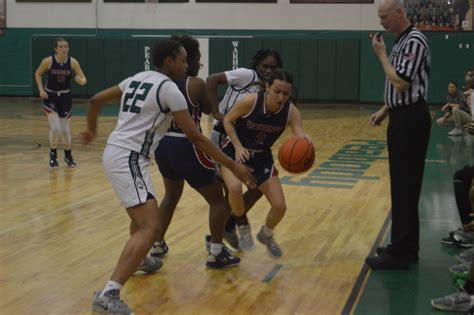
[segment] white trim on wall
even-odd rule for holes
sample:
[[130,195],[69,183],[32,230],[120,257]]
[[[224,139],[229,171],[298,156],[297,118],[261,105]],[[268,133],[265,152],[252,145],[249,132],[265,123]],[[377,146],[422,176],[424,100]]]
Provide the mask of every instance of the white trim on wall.
[[[287,0],[281,0],[276,4],[236,3],[196,3],[192,0],[188,3],[163,3],[153,4],[119,3],[104,3],[100,0],[93,0],[89,3],[18,3],[13,0],[7,0],[7,27],[22,28],[95,28],[97,23],[100,28],[112,29],[116,28],[135,29],[219,29],[223,30],[232,29],[293,30],[368,30],[381,29],[376,11],[376,4],[292,4]],[[97,1],[98,7],[96,12]]]

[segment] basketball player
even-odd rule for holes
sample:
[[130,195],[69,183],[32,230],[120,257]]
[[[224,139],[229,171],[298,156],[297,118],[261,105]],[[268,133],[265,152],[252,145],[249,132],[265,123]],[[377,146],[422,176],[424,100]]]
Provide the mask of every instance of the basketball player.
[[[186,180],[190,186],[203,196],[209,205],[209,222],[211,234],[210,252],[206,264],[209,268],[222,268],[235,266],[239,264],[240,258],[233,256],[229,251],[224,249],[222,242],[225,222],[228,215],[228,211],[220,183],[217,179],[214,162],[194,146],[181,129],[174,119],[170,127],[160,142],[155,152],[155,158],[163,178],[165,193],[159,207],[159,218],[162,228],[151,251],[151,256],[162,257],[168,252],[168,246],[164,240],[164,236],[169,226],[175,209],[183,191],[184,181]],[[199,41],[189,36],[173,36],[172,38],[181,43],[187,52],[187,58],[188,68],[185,79],[175,81],[179,89],[186,99],[188,110],[196,125],[200,130],[201,113],[211,114],[211,107],[204,80],[197,77],[200,67],[201,54],[199,50]]]
[[[50,126],[49,138],[50,146],[50,156],[49,163],[50,167],[58,167],[57,154],[58,137],[61,135],[65,156],[65,161],[69,167],[75,167],[76,164],[72,156],[71,147],[71,133],[70,126],[72,103],[72,99],[70,83],[73,72],[75,74],[74,79],[77,84],[82,86],[86,84],[87,80],[77,60],[69,55],[69,49],[68,42],[63,38],[57,38],[54,42],[54,54],[43,59],[40,64],[35,73],[35,78],[40,97],[43,101],[43,108],[47,116]],[[47,76],[46,86],[43,85],[42,77],[45,72]]]
[[[234,105],[236,101],[250,93],[255,93],[261,90],[264,86],[270,75],[275,69],[283,67],[282,59],[277,51],[265,49],[267,50],[260,50],[253,56],[250,69],[242,68],[215,74],[208,77],[207,81],[207,85],[213,108],[214,124],[210,139],[221,147],[222,143],[226,136],[222,122],[222,118]],[[254,247],[254,243],[251,232],[250,226],[246,214],[238,219],[231,215],[227,222],[224,233],[224,238],[234,249],[250,250]],[[244,199],[246,211],[250,209],[262,195],[259,190],[249,190],[244,195]],[[220,103],[218,101],[218,85],[228,85],[225,95]],[[236,229],[237,224],[240,238],[237,236]]]
[[[224,117],[224,126],[227,136],[223,144],[223,151],[229,156],[234,157],[237,162],[245,164],[253,170],[253,174],[257,179],[257,187],[265,196],[271,205],[271,209],[262,228],[257,235],[257,239],[266,246],[271,257],[279,259],[282,255],[282,250],[273,237],[273,230],[284,216],[286,209],[284,194],[274,164],[271,147],[289,124],[296,138],[309,138],[303,131],[301,116],[298,110],[291,101],[290,97],[294,90],[293,77],[289,72],[283,69],[274,70],[266,83],[266,90],[251,94],[240,100],[236,104]],[[234,215],[241,216],[245,214],[244,199],[242,195],[242,181],[232,174],[226,166],[221,166],[221,174],[228,189],[228,200]]]
[[189,114],[185,98],[171,79],[183,79],[187,70],[186,52],[180,43],[172,39],[157,41],[152,50],[152,59],[157,71],[144,71],[124,80],[120,84],[100,92],[92,97],[87,119],[88,129],[81,134],[84,144],[90,143],[95,137],[98,115],[101,105],[120,98],[120,108],[117,125],[109,137],[103,156],[103,163],[106,173],[131,220],[130,231],[131,237],[126,243],[111,277],[103,291],[95,294],[92,306],[94,312],[104,314],[130,314],[131,310],[120,298],[120,290],[127,280],[137,269],[150,273],[157,271],[163,265],[159,259],[146,256],[161,228],[155,194],[149,171],[149,153],[154,151],[160,139],[168,128],[172,117],[195,146],[230,169],[249,186],[255,186],[255,180],[244,165],[240,165],[227,157],[208,139],[201,134]]

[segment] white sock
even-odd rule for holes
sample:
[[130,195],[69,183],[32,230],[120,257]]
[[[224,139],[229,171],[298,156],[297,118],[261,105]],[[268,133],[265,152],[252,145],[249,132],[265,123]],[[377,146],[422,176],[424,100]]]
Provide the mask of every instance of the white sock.
[[267,237],[272,237],[273,235],[273,230],[268,228],[265,224],[262,228],[263,234]]
[[111,290],[117,290],[115,289],[122,290],[120,289],[124,286],[116,282],[109,280],[106,285],[104,289],[101,293],[99,297],[99,298],[103,296],[104,296],[105,293]]
[[211,243],[210,248],[210,253],[216,256],[220,254],[223,248],[223,244],[221,243]]

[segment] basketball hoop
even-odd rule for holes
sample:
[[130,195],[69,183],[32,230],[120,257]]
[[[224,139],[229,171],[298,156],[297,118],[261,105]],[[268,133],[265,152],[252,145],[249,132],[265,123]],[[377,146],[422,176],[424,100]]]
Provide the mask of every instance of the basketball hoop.
[[160,0],[144,0],[147,7],[146,11],[148,12],[146,13],[156,13],[156,8],[159,1]]

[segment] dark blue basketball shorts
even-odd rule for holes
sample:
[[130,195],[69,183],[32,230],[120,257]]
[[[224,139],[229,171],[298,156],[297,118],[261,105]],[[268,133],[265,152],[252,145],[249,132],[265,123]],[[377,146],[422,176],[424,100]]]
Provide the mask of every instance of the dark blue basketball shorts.
[[[278,171],[274,165],[274,162],[271,150],[270,149],[260,152],[250,152],[250,159],[245,162],[244,164],[253,169],[252,174],[257,180],[257,187],[272,177],[278,175]],[[224,153],[234,160],[235,160],[235,149],[233,145],[230,141],[226,141],[223,145],[222,149]]]
[[60,118],[68,118],[71,116],[72,102],[72,97],[71,93],[65,93],[59,94],[57,93],[47,92],[48,96],[48,100],[43,100],[43,106],[45,111],[49,113],[52,112],[56,112]]
[[164,136],[161,140],[155,152],[155,158],[159,168],[160,173],[166,178],[172,180],[186,180],[191,187],[198,188],[206,186],[213,183],[216,179],[216,171],[214,161],[209,157],[200,151],[185,137]]

